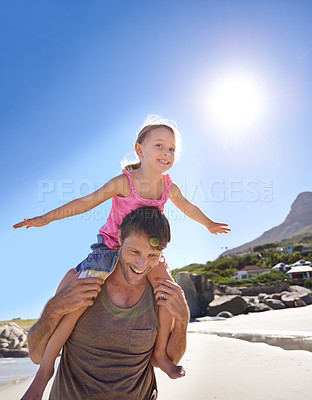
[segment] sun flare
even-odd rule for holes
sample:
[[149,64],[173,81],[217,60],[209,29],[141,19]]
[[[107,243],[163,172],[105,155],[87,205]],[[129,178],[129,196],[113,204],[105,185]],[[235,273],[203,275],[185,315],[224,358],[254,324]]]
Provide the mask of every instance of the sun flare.
[[244,132],[250,129],[260,121],[264,113],[266,101],[263,89],[258,81],[247,74],[239,73],[233,73],[222,76],[220,76],[211,83],[209,90],[209,97],[208,104],[209,116],[212,122],[217,128],[226,130],[228,132]]

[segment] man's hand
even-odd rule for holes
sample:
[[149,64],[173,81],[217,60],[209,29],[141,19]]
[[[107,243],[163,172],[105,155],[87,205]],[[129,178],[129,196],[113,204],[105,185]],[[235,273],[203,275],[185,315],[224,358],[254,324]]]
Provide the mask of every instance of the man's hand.
[[82,307],[87,307],[92,305],[99,292],[101,291],[101,285],[105,282],[102,279],[93,277],[81,279],[79,279],[79,274],[75,273],[75,269],[71,269],[65,276],[57,289],[56,294],[50,301],[50,306],[55,307],[55,311],[61,313],[64,315],[70,312],[72,312]]
[[158,304],[166,307],[168,312],[174,317],[176,321],[179,321],[186,325],[188,324],[190,318],[190,314],[188,306],[182,289],[179,285],[172,281],[161,278],[154,278],[157,283],[156,287],[154,289],[155,296]]
[[76,274],[74,269],[70,269],[61,282],[56,292],[56,294],[47,304],[39,320],[33,325],[29,331],[28,336],[29,353],[32,360],[35,364],[39,364],[41,361],[48,341],[64,315],[77,310],[83,307],[91,306],[99,293],[102,285],[104,281],[99,278],[90,278],[78,279],[79,274]]

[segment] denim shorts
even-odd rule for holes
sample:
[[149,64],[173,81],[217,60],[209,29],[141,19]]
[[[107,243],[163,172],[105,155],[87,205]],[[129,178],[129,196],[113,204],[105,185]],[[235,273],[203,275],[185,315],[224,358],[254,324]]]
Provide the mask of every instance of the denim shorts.
[[81,272],[79,278],[83,278],[92,276],[97,277],[104,279],[113,272],[117,264],[119,258],[118,255],[118,249],[111,249],[105,244],[103,235],[97,235],[98,242],[91,245],[90,247],[92,251],[82,262],[78,264],[76,268],[76,272]]

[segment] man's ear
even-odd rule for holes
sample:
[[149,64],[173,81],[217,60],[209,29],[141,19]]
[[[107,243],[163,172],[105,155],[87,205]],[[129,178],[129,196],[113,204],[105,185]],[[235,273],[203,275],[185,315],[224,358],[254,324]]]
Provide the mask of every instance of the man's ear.
[[135,151],[139,158],[142,158],[143,157],[143,153],[141,144],[137,143],[135,143]]
[[122,241],[121,238],[121,232],[119,228],[118,233],[118,242],[120,246]]

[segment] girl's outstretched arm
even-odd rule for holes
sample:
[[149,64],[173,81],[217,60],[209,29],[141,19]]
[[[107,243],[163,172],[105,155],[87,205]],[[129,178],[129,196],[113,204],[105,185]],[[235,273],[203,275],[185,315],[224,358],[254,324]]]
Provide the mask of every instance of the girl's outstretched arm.
[[128,178],[123,174],[113,178],[98,190],[86,196],[74,200],[41,216],[36,217],[29,219],[25,219],[21,222],[14,225],[13,228],[20,228],[26,225],[26,228],[33,227],[38,227],[46,225],[53,221],[84,213],[88,211],[109,199],[117,195],[127,196],[129,194],[127,190],[127,184],[129,187]]
[[223,233],[228,233],[231,229],[227,228],[228,225],[224,223],[218,223],[213,221],[206,216],[199,208],[184,197],[179,188],[176,184],[172,183],[171,185],[169,198],[177,208],[178,208],[186,215],[197,222],[198,222],[207,227],[207,228],[212,234]]

